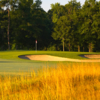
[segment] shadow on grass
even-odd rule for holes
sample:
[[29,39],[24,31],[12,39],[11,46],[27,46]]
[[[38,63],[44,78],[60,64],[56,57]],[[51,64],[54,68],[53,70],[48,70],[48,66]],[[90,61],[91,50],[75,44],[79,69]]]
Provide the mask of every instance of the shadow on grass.
[[89,55],[88,54],[84,54],[83,56],[83,54],[79,55],[78,56],[85,58],[89,58],[85,56],[84,55],[85,55]]
[[18,58],[30,60],[29,58],[24,55],[21,55],[17,57],[20,57]]

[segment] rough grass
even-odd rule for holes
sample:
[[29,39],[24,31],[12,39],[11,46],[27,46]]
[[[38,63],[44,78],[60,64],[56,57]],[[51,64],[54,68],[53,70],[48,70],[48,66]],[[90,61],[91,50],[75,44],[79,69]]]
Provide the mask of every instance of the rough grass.
[[29,76],[20,76],[12,77],[10,76],[0,77],[0,100],[100,100],[100,68],[99,64],[89,63],[74,63],[72,64],[66,64],[68,65],[60,64],[57,67],[57,68],[44,67],[41,71],[38,71],[38,74],[35,74],[34,70]]

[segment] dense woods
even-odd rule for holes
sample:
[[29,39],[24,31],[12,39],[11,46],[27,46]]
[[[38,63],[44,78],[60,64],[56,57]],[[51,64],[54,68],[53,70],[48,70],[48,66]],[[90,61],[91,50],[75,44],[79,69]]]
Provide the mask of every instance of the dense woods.
[[42,7],[41,8],[42,1],[40,0],[34,0],[36,1],[30,0],[0,0],[0,50],[20,50],[22,49],[27,50],[25,49],[31,50],[35,50],[35,41],[37,40],[38,51],[39,50],[49,50],[78,51],[90,51],[88,52],[96,51],[100,51],[100,2],[98,2],[94,0],[86,0],[84,4],[81,6],[80,2],[78,2],[75,0],[70,1],[68,4],[64,5],[60,5],[60,3],[51,4],[51,9],[47,12],[46,13]]

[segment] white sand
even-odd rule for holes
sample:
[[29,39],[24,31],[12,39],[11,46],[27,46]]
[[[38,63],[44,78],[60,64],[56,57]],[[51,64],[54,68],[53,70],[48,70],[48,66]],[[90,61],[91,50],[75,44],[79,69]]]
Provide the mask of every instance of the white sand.
[[91,55],[84,55],[84,57],[91,58],[100,58],[100,55],[98,54],[94,54],[96,55],[93,54]]
[[[79,62],[100,62],[100,59],[92,60],[88,59],[90,60],[85,60],[73,59],[61,57],[54,56],[48,55],[26,55],[24,56],[20,56],[20,58],[32,60],[41,61],[66,61]],[[91,56],[93,56],[92,54]],[[84,54],[84,56],[85,56],[85,55]],[[97,55],[96,54],[96,56],[97,56]]]
[[[67,58],[54,56],[48,55],[27,55],[26,58],[27,56],[30,60],[34,60],[45,61],[73,61],[76,59],[71,59]],[[79,60],[75,60],[77,61],[79,61]]]

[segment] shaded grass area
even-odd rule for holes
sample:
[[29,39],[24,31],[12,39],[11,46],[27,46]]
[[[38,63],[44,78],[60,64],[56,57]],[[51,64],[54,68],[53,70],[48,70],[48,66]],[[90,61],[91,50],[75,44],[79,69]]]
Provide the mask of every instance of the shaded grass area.
[[45,67],[36,74],[33,70],[31,74],[30,72],[30,76],[26,76],[10,77],[0,77],[0,99],[3,100],[65,100],[66,97],[66,100],[100,100],[100,65],[92,63],[72,63],[64,65],[65,64],[59,63],[56,68]]

